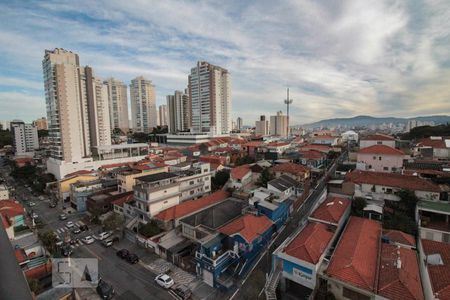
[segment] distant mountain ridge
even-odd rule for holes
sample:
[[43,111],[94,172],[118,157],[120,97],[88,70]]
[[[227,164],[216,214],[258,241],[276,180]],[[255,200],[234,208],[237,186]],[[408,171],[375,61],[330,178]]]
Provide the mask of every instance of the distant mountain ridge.
[[409,118],[387,117],[375,117],[363,115],[347,118],[339,118],[327,119],[312,123],[306,124],[301,125],[302,127],[307,128],[328,127],[345,126],[349,127],[360,126],[377,125],[385,123],[392,123],[396,124],[401,123],[405,123],[410,120],[414,120],[424,122],[434,122],[436,125],[441,124],[450,123],[450,116],[446,115],[421,116]]

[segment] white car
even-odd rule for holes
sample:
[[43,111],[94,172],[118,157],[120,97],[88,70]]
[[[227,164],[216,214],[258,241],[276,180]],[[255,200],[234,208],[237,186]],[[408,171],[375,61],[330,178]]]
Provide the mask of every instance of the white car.
[[34,202],[30,202],[28,203],[29,207],[33,207],[37,204]]
[[166,274],[160,274],[155,278],[155,282],[162,287],[166,289],[168,289],[175,284],[172,278]]
[[84,243],[89,245],[90,244],[94,243],[94,239],[90,236],[87,236],[81,239],[83,242]]
[[31,215],[32,220],[33,219],[37,219],[38,218],[38,214],[34,213]]
[[70,221],[66,223],[66,227],[70,229],[70,228],[74,227],[74,223],[71,221]]
[[111,236],[112,233],[108,231],[109,232],[103,232],[98,235],[98,239],[101,240],[101,241],[106,239]]

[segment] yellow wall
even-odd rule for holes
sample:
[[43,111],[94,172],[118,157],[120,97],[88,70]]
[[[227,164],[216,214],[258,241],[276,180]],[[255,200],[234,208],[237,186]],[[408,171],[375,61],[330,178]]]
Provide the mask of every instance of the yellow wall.
[[73,177],[59,181],[58,184],[59,196],[61,200],[63,198],[63,194],[71,192],[70,191],[71,184],[75,183],[79,181],[83,181],[88,182],[93,181],[98,179],[98,176],[92,175],[80,175]]

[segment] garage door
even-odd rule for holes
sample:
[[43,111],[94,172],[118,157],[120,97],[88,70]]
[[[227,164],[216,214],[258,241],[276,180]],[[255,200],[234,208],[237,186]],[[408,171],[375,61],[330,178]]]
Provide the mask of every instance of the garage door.
[[203,271],[203,278],[204,282],[208,284],[209,286],[214,287],[214,283],[213,274],[211,272],[204,270]]

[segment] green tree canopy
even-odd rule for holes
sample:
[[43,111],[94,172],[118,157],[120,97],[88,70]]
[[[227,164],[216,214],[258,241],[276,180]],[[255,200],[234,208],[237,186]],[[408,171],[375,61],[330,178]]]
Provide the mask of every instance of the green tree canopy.
[[123,227],[125,221],[123,216],[119,214],[115,213],[113,213],[104,220],[103,224],[105,228],[105,230],[121,230]]
[[213,176],[211,180],[212,184],[212,190],[215,191],[221,188],[225,185],[228,180],[230,176],[228,172],[221,170],[222,171],[217,171],[214,177]]
[[256,183],[259,186],[263,187],[267,187],[267,183],[275,178],[275,175],[271,172],[269,168],[264,168]]

